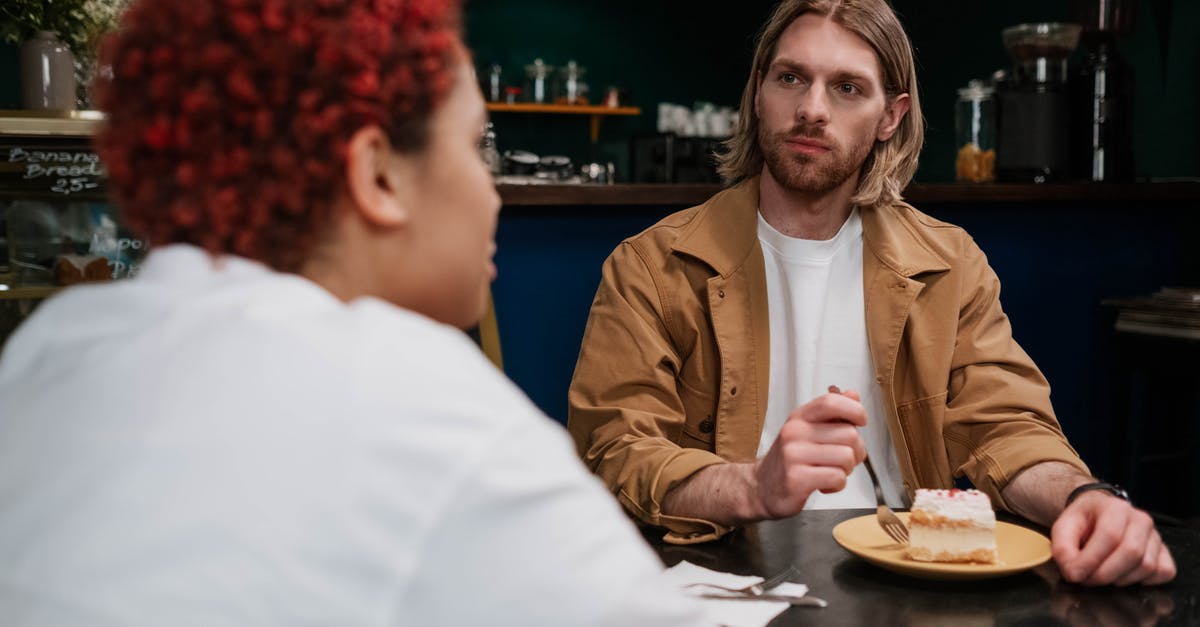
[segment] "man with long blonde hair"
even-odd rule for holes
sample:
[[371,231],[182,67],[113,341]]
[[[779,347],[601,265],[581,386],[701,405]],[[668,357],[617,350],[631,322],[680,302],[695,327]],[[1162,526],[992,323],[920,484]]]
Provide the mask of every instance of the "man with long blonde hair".
[[1158,583],[1172,580],[1176,569],[1149,516],[1129,504],[1120,490],[1096,480],[1065,438],[1055,417],[1045,378],[1015,341],[999,300],[999,281],[976,244],[962,229],[933,219],[902,201],[901,193],[913,176],[924,137],[911,43],[886,0],[783,0],[760,33],[734,136],[719,159],[721,173],[732,186],[698,207],[679,212],[622,243],[605,263],[569,395],[569,428],[585,461],[639,521],[666,528],[668,541],[687,543],[712,539],[743,523],[790,516],[806,508],[875,507],[871,481],[860,464],[869,453],[890,506],[906,506],[916,488],[950,488],[963,475],[1001,507],[1052,528],[1054,555],[1068,580],[1092,585]]

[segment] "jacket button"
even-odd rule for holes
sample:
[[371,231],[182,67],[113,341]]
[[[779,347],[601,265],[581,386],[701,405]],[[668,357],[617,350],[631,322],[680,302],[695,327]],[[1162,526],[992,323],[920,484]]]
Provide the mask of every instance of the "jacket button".
[[738,392],[738,387],[734,386],[730,388],[730,395],[732,396],[736,396]]
[[723,298],[725,297],[725,293],[723,289],[722,290],[718,290],[718,296],[719,298]]
[[706,434],[713,433],[715,426],[713,419],[705,419],[699,423],[698,427],[700,432]]

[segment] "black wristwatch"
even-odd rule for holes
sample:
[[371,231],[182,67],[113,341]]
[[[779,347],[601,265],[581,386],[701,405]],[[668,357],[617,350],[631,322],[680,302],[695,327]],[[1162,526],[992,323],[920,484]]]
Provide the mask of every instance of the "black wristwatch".
[[1101,490],[1107,492],[1116,497],[1126,501],[1131,502],[1128,492],[1119,486],[1105,482],[1099,481],[1081,485],[1075,488],[1067,497],[1064,507],[1069,506],[1077,497],[1086,492],[1094,490]]

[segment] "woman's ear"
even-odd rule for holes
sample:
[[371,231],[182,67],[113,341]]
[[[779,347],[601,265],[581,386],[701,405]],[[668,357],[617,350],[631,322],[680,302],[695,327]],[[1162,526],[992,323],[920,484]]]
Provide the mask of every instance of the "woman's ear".
[[348,195],[358,213],[369,223],[381,227],[398,226],[406,224],[410,217],[410,210],[402,192],[403,162],[392,149],[386,134],[376,125],[362,127],[353,134],[347,145],[346,168],[346,179]]

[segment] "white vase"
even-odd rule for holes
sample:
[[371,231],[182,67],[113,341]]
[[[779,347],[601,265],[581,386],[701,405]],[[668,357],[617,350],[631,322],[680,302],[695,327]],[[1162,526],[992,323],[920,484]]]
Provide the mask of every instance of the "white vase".
[[41,31],[20,46],[19,61],[22,100],[25,108],[43,110],[73,110],[76,105],[76,87],[74,57],[68,46],[58,39],[54,31]]

